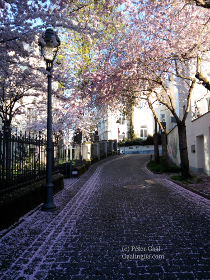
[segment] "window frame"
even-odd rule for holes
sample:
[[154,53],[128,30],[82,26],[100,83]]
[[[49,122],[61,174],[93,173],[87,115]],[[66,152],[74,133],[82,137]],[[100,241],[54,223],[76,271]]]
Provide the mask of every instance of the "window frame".
[[[148,126],[147,125],[143,125],[140,127],[140,138],[142,139],[146,139],[148,136]],[[141,135],[142,133],[143,135],[142,137]],[[146,133],[146,137],[145,135]]]

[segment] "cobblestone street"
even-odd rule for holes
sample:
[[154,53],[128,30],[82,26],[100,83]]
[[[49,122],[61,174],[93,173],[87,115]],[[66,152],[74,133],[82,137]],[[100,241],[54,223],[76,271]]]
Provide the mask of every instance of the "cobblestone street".
[[154,174],[147,170],[146,164],[149,160],[149,155],[121,155],[108,158],[91,166],[89,170],[79,178],[65,179],[65,189],[55,196],[54,201],[57,207],[55,212],[41,212],[41,205],[23,217],[18,222],[8,229],[0,232],[0,279],[8,280],[23,279],[113,279],[200,279],[210,279],[210,201],[175,184],[161,175]]

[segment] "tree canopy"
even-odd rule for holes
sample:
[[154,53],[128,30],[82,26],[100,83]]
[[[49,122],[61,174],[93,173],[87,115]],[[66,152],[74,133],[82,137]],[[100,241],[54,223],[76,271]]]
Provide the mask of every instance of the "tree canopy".
[[[78,75],[82,79],[78,72],[81,67],[81,61],[87,65],[91,47],[97,38],[102,38],[112,31],[115,25],[115,21],[114,17],[116,8],[120,1],[91,0],[73,1],[68,0],[48,1],[41,0],[25,1],[2,0],[0,3],[0,77],[1,86],[0,91],[1,113],[1,117],[4,122],[6,117],[8,119],[9,105],[11,113],[9,118],[11,123],[12,117],[20,111],[14,109],[17,102],[21,102],[22,98],[28,96],[43,96],[43,101],[47,87],[45,75],[46,73],[45,67],[37,49],[39,36],[48,26],[52,27],[57,31],[62,43],[59,54],[54,66],[54,75],[53,80],[58,82],[59,86],[53,87],[53,95],[57,97],[64,106],[60,107],[63,123],[75,124],[75,119],[81,110],[75,108],[78,106],[87,105],[87,101],[82,105],[77,101],[81,94],[76,89],[78,86]],[[64,89],[69,90],[70,94],[64,94]],[[22,108],[25,104],[22,101]],[[83,52],[82,56],[78,57]]]
[[[194,4],[194,1],[186,1],[172,0],[158,1],[145,0],[133,1],[131,0],[124,3],[119,21],[123,27],[120,32],[115,33],[106,43],[100,41],[97,47],[99,51],[93,65],[89,69],[85,74],[85,78],[90,81],[85,90],[94,96],[95,104],[107,104],[114,109],[121,100],[125,104],[144,96],[149,103],[152,110],[152,104],[157,102],[162,104],[171,111],[175,118],[180,131],[181,138],[179,142],[183,144],[179,151],[186,150],[186,141],[182,141],[185,133],[185,121],[188,114],[192,92],[196,82],[198,81],[208,88],[208,81],[203,75],[202,70],[202,66],[206,61],[210,47],[208,38],[210,30],[210,18],[209,10]],[[167,84],[172,76],[178,84],[181,82],[183,86],[180,92],[184,97],[182,106],[186,104],[184,114],[178,115],[175,109],[175,103]],[[187,165],[188,160],[181,156],[182,160]],[[188,162],[188,170],[184,173],[188,177],[189,167]],[[97,71],[91,71],[93,67]]]

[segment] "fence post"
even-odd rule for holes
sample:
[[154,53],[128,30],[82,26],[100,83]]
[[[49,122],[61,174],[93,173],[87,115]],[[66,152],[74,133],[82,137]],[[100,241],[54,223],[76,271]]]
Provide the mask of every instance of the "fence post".
[[103,149],[102,153],[106,153],[105,154],[107,158],[107,140],[102,140],[103,148]]
[[100,142],[98,141],[94,141],[94,143],[97,147],[96,151],[97,150],[98,161],[99,159],[100,161]]
[[52,142],[52,172],[54,172],[54,142]]
[[6,121],[5,120],[4,127],[5,140],[6,150],[6,182],[8,186],[10,182],[10,169],[11,153],[11,130],[9,124],[8,126]]
[[4,137],[4,133],[2,132],[0,132],[0,147],[1,165],[0,177],[1,183],[1,189],[4,189],[4,144],[5,146]]
[[70,178],[72,178],[72,147],[70,143]]
[[3,175],[2,180],[3,178],[2,183],[2,189],[4,189],[5,179],[5,127],[4,125],[3,138],[3,157],[2,172]]
[[39,163],[38,168],[38,176],[40,176],[40,163],[41,157],[40,153],[41,153],[40,147],[40,143],[41,139],[40,130],[39,132],[38,146],[38,154],[39,152],[38,161],[38,165]]
[[109,152],[112,152],[112,156],[113,154],[113,140],[109,140]]
[[91,143],[89,142],[85,142],[86,152],[86,160],[90,160],[91,162]]

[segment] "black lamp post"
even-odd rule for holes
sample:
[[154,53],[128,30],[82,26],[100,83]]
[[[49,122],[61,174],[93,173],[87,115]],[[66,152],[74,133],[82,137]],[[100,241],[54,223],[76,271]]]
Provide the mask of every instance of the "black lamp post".
[[49,73],[48,74],[48,94],[47,117],[47,172],[45,190],[45,201],[42,210],[47,211],[51,211],[55,210],[56,206],[53,201],[53,194],[52,173],[53,148],[52,145],[52,117],[51,94],[51,79],[52,75],[51,72],[53,68],[53,61],[54,61],[58,51],[58,48],[60,44],[60,40],[57,35],[53,30],[52,28],[48,28],[42,35],[39,39],[39,44],[41,52],[41,54],[46,62],[46,69]]
[[125,133],[124,132],[122,133],[123,137],[124,149],[124,155],[125,153]]

